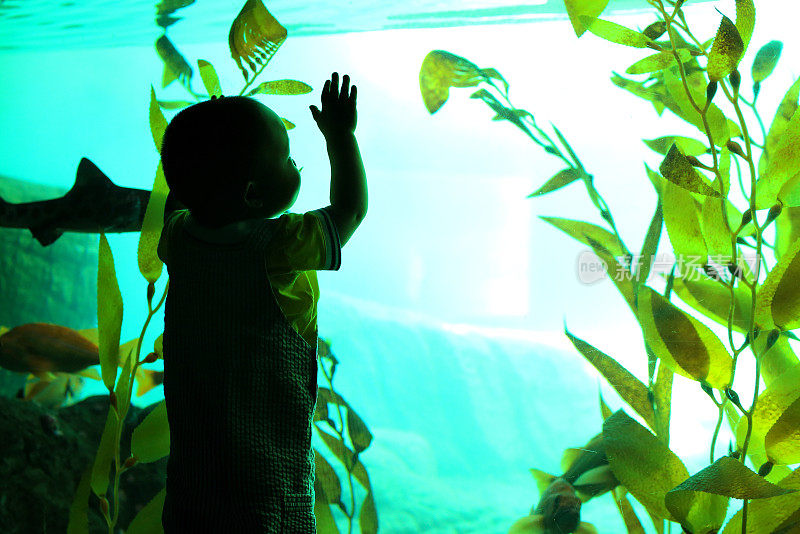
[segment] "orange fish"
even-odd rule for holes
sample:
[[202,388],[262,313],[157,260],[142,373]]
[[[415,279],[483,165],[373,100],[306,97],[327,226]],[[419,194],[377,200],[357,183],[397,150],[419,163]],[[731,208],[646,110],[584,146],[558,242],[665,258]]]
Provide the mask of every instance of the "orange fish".
[[41,374],[62,372],[67,373],[75,373],[93,365],[99,364],[99,351],[97,345],[88,340],[75,330],[63,326],[41,323],[32,323],[18,326],[7,331],[0,336],[0,366],[14,372]]

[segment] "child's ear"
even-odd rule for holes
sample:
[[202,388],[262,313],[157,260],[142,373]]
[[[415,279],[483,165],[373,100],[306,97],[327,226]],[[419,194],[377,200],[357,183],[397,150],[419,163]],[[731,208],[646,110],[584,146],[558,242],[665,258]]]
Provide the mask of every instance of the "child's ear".
[[260,195],[254,182],[249,181],[246,186],[245,194],[244,199],[245,203],[248,207],[255,208],[259,208],[263,207],[263,201]]

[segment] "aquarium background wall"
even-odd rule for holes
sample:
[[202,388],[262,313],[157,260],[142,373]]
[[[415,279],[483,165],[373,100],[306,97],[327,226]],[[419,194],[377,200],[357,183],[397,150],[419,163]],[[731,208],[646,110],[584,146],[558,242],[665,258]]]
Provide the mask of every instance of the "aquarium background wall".
[[[422,60],[430,50],[444,49],[501,72],[511,84],[511,102],[532,112],[542,126],[554,121],[590,167],[626,241],[641,244],[657,200],[642,163],[656,167],[660,159],[640,140],[691,132],[690,127],[614,86],[608,78],[640,57],[637,50],[612,45],[590,34],[578,40],[564,16],[509,9],[500,17],[454,19],[438,28],[432,18],[402,18],[403,29],[386,29],[380,7],[345,11],[316,2],[293,5],[265,2],[272,14],[289,28],[289,36],[262,76],[263,80],[298,79],[314,86],[311,95],[256,97],[298,126],[289,133],[293,158],[303,167],[301,192],[293,212],[327,206],[330,174],[324,142],[308,110],[331,72],[348,73],[358,88],[358,137],[369,181],[369,214],[343,252],[341,271],[320,273],[319,332],[331,343],[338,359],[337,386],[375,434],[372,446],[362,457],[372,479],[382,533],[504,532],[539,499],[529,467],[557,473],[562,450],[583,445],[602,429],[598,391],[616,411],[623,403],[564,336],[564,327],[613,356],[643,380],[648,375],[639,327],[610,282],[580,283],[576,262],[585,248],[538,218],[545,215],[602,222],[579,184],[540,199],[525,198],[562,168],[505,121],[491,121],[492,113],[465,89],[452,89],[447,105],[432,117],[421,101],[418,76]],[[150,189],[158,160],[147,121],[151,85],[162,100],[187,99],[178,83],[160,88],[162,65],[152,45],[161,31],[152,21],[152,8],[105,4],[99,12],[64,3],[37,2],[20,13],[21,2],[0,2],[0,196],[12,202],[57,197],[72,186],[79,158],[88,157],[119,186]],[[0,229],[0,324],[10,327],[31,322],[52,322],[79,329],[96,327],[97,236],[68,234],[44,249],[24,230]],[[183,10],[168,35],[194,67],[198,58],[214,63],[224,88],[239,89],[243,81],[227,50],[227,28],[241,6],[235,2],[199,2]],[[783,58],[759,97],[769,117],[797,75],[800,44],[795,27],[800,8],[785,2],[762,2],[749,56],[771,39],[784,42]],[[671,447],[693,472],[705,465],[717,411],[693,381],[675,378]],[[109,235],[125,305],[122,341],[137,337],[146,313],[145,284],[136,265],[137,234]],[[624,531],[610,496],[587,502],[581,516],[604,533]],[[720,21],[715,8],[733,17],[732,0],[686,6],[704,40],[712,38]],[[653,15],[621,10],[605,17],[635,29],[647,26]],[[735,378],[749,391],[754,371],[744,361]],[[160,387],[133,402],[143,407],[164,397]],[[164,319],[158,315],[144,344],[151,347]],[[80,397],[104,393],[103,387],[86,381]],[[103,19],[102,10],[131,14]],[[311,19],[330,23],[328,27],[300,24]],[[723,455],[729,435],[723,434],[717,445]],[[192,86],[203,88],[196,73]]]

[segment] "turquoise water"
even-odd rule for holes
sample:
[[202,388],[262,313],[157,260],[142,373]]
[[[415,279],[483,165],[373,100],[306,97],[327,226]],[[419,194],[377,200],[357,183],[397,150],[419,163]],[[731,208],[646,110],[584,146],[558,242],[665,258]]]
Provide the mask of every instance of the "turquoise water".
[[[341,271],[320,273],[319,335],[331,341],[339,362],[335,384],[371,429],[375,441],[362,457],[373,481],[382,533],[504,532],[539,499],[529,467],[557,473],[563,449],[581,446],[602,429],[598,389],[615,411],[624,404],[565,338],[563,327],[612,355],[646,382],[647,368],[638,325],[610,282],[586,285],[577,278],[577,258],[585,248],[538,218],[543,215],[603,222],[579,185],[539,199],[525,198],[563,167],[505,122],[494,122],[484,104],[468,98],[473,89],[453,89],[446,105],[431,117],[420,98],[418,75],[422,60],[430,50],[444,49],[501,72],[511,84],[511,102],[534,113],[540,125],[558,124],[594,175],[627,243],[641,245],[657,199],[641,164],[659,165],[641,140],[690,130],[671,116],[656,117],[651,106],[614,87],[607,79],[642,56],[641,51],[608,44],[589,34],[579,40],[552,4],[516,12],[509,6],[496,15],[451,17],[447,28],[421,28],[432,23],[432,2],[371,12],[354,3],[352,14],[308,6],[296,9],[278,2],[267,6],[289,30],[289,36],[260,79],[298,79],[312,85],[314,93],[300,96],[263,96],[259,99],[298,126],[289,133],[293,157],[304,169],[302,190],[293,211],[312,210],[328,204],[329,169],[324,144],[307,109],[332,71],[349,74],[359,89],[359,140],[370,186],[370,214],[344,251]],[[0,4],[0,101],[0,175],[69,189],[80,157],[89,157],[120,187],[151,188],[158,159],[147,123],[150,86],[166,101],[190,96],[176,83],[161,89],[161,63],[151,44],[159,34],[149,6],[100,3],[69,7],[7,1]],[[227,27],[238,8],[193,5],[168,34],[191,64],[203,58],[216,66],[225,94],[233,94],[244,82],[227,49]],[[691,381],[676,378],[671,446],[693,472],[705,466],[717,411]],[[786,89],[797,76],[796,7],[759,6],[759,21],[745,65],[761,45],[775,38],[784,42],[784,57],[760,95],[770,117]],[[145,284],[136,266],[137,234],[109,236],[125,305],[122,341],[137,337],[146,316]],[[625,531],[609,495],[586,503],[581,516],[604,533]],[[714,6],[733,17],[733,2],[716,2],[688,9],[704,40],[713,37],[719,18]],[[631,28],[652,23],[650,15],[622,14],[613,19]],[[133,402],[141,407],[164,398],[160,387]],[[150,348],[164,318],[157,314],[143,345]],[[736,378],[749,391],[753,370],[743,365]],[[87,384],[81,396],[103,393],[103,387]],[[727,436],[718,440],[718,456],[727,448]],[[399,20],[417,28],[388,29]],[[95,295],[86,294],[86,309],[95,307]],[[83,16],[83,27],[62,28]],[[462,8],[486,9],[478,2]],[[202,90],[197,72],[192,86]]]

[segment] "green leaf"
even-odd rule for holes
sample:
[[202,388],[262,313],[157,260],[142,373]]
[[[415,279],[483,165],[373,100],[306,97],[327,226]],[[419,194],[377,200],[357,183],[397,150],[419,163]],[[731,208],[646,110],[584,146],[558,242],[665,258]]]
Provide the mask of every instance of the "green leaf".
[[763,328],[769,328],[774,324],[785,330],[790,330],[796,328],[800,325],[800,294],[797,290],[800,274],[800,240],[796,240],[787,250],[769,273],[757,294],[756,303],[756,322]]
[[768,150],[769,154],[767,162],[766,174],[758,180],[756,192],[756,205],[757,209],[769,208],[776,203],[777,196],[784,184],[795,176],[800,165],[800,152],[797,148],[800,143],[800,113],[794,113],[773,150]]
[[626,495],[620,492],[619,496],[615,490],[614,495],[614,499],[626,528],[627,534],[645,534],[645,531],[638,517]]
[[166,488],[163,488],[140,510],[131,522],[125,534],[163,534],[163,529],[161,519],[166,493]]
[[182,100],[166,101],[158,100],[158,105],[163,109],[167,109],[171,110],[180,109],[189,106],[193,104],[193,102]]
[[488,68],[486,69],[481,69],[479,71],[484,78],[488,80],[493,79],[497,79],[503,83],[505,92],[507,93],[509,88],[509,83],[505,79],[496,69],[492,68]]
[[796,399],[793,403],[788,406],[766,434],[765,441],[766,452],[770,461],[775,464],[792,464],[800,462],[800,399]]
[[[800,366],[794,366],[772,382],[772,384],[759,394],[752,416],[752,425],[749,450],[757,455],[765,455],[765,446],[766,435],[788,408],[800,398],[800,389],[796,388],[800,380]],[[737,441],[741,448],[746,437],[748,424],[747,418],[742,417],[736,426],[735,432]]]
[[284,118],[281,118],[282,121],[287,131],[295,128],[295,124],[288,120]]
[[368,491],[362,504],[359,515],[359,525],[362,534],[376,534],[378,531],[378,521],[377,512],[373,497],[372,492]]
[[[676,277],[673,286],[675,293],[687,304],[707,317],[726,327],[731,298],[729,288],[715,281],[705,279],[693,280],[687,277]],[[732,327],[734,331],[744,333],[748,331],[751,306],[751,292],[747,288],[736,286],[734,290],[735,305],[732,320]]]
[[559,172],[550,179],[542,186],[534,192],[530,194],[527,198],[535,197],[543,195],[557,190],[568,185],[582,177],[584,173],[581,169],[575,168],[568,168]]
[[119,349],[126,349],[124,353],[120,351],[123,355],[123,360],[122,371],[116,385],[115,394],[118,401],[118,416],[120,420],[124,420],[128,411],[129,405],[128,401],[131,385],[133,368],[136,361],[135,347],[128,348],[123,346]]
[[648,398],[647,387],[614,359],[583,340],[573,335],[565,328],[565,333],[575,347],[600,373],[619,394],[621,398],[631,406],[645,421],[651,428],[655,428],[655,414]]
[[248,80],[248,70],[243,66],[244,62],[252,73],[260,72],[270,61],[287,37],[287,30],[272,15],[266,8],[261,0],[247,0],[232,24],[229,33],[228,40],[231,56],[241,71],[245,79]]
[[119,363],[119,356],[120,336],[123,313],[123,303],[115,271],[113,256],[105,235],[101,233],[99,245],[97,296],[97,305],[99,340],[98,346],[103,382],[109,391],[113,391]]
[[318,479],[314,481],[315,494],[314,513],[316,521],[317,532],[321,534],[339,534],[339,530],[337,526],[328,503],[328,499]]
[[686,156],[699,156],[709,152],[705,144],[692,138],[677,136],[666,136],[651,140],[644,140],[645,144],[653,150],[658,153],[666,156],[674,144],[677,145],[680,152]]
[[736,29],[743,42],[743,53],[747,49],[753,33],[756,21],[756,12],[753,0],[736,0]]
[[[660,71],[675,63],[675,59],[674,54],[670,51],[663,51],[638,61],[625,70],[627,74],[643,74]],[[693,57],[688,49],[679,49],[678,54],[681,62],[686,62],[692,59]]]
[[706,382],[714,388],[722,388],[729,385],[732,372],[732,359],[719,338],[706,326],[670,303],[667,299],[644,285],[640,290],[639,297],[638,318],[646,343],[658,358],[671,367],[674,372],[691,379]]
[[604,420],[611,416],[612,412],[605,402],[602,395],[602,391],[599,391],[599,397],[601,413],[602,419]]
[[348,434],[356,452],[359,453],[366,449],[370,444],[372,439],[372,435],[363,421],[351,407],[347,411],[347,424]]
[[[717,531],[722,525],[725,518],[728,498],[745,499],[763,499],[783,495],[790,492],[765,480],[746,467],[741,462],[725,455],[711,465],[692,476],[666,494],[665,504],[675,518],[680,519],[684,528],[692,532],[704,532]],[[693,501],[702,498],[705,493],[705,506],[692,506]]]
[[646,36],[641,33],[612,22],[588,16],[583,15],[578,17],[582,25],[589,31],[601,38],[614,43],[637,48],[645,48],[651,41]]
[[617,238],[614,234],[603,228],[587,222],[554,217],[540,216],[540,218],[554,226],[575,239],[586,245],[591,246],[590,239],[595,241],[610,252],[613,256],[623,256],[625,253],[621,247]]
[[326,504],[338,504],[341,500],[341,483],[333,468],[327,460],[315,448],[314,452],[315,458],[315,483],[319,483],[324,493]]
[[[756,499],[748,504],[748,534],[772,534],[778,532],[787,532],[780,527],[782,523],[800,508],[800,493],[796,491],[768,499]],[[776,484],[781,488],[795,490],[800,489],[800,470],[795,470]],[[742,512],[741,510],[728,522],[723,534],[740,534],[742,530]]]
[[137,256],[139,269],[144,278],[150,283],[155,283],[159,278],[163,269],[163,264],[157,254],[157,248],[163,226],[164,212],[166,200],[169,191],[165,179],[162,166],[159,161],[154,182],[147,206],[138,243]]
[[162,80],[162,88],[166,87],[176,79],[187,89],[191,90],[191,80],[193,73],[191,67],[182,55],[177,50],[169,39],[165,33],[158,38],[155,44],[156,50],[160,58],[164,64],[164,68]]
[[723,213],[723,203],[717,198],[710,196],[703,198],[700,210],[701,230],[708,254],[712,257],[727,261],[730,261],[731,255],[731,244],[732,232],[728,226],[726,214]]
[[752,67],[752,77],[755,83],[759,83],[768,78],[772,73],[780,58],[783,46],[782,42],[773,40],[762,47],[756,54]]
[[[639,284],[644,284],[648,278],[660,239],[663,225],[663,216],[660,202],[657,202],[657,206],[646,235],[640,255],[641,263],[636,274],[636,279]],[[636,285],[635,291],[638,291],[638,283]]]
[[[775,151],[798,106],[798,99],[800,96],[800,78],[798,78],[786,93],[780,104],[771,124],[766,140],[766,149],[762,154],[759,164],[759,175],[763,177],[769,164],[770,155]],[[772,205],[764,202],[759,203],[757,194],[757,209],[763,209],[768,208]]]
[[717,33],[712,49],[709,54],[707,70],[708,70],[709,78],[712,82],[722,80],[730,74],[736,69],[744,51],[745,46],[736,26],[728,17],[724,16]]
[[646,507],[660,518],[671,519],[671,515],[664,503],[664,498],[669,491],[688,477],[688,472],[681,460],[649,431],[620,410],[604,421],[603,436],[606,452],[612,471],[621,484],[625,487]]
[[105,496],[108,487],[110,467],[114,460],[116,452],[119,446],[117,439],[117,434],[119,422],[115,409],[110,407],[108,413],[107,418],[101,438],[97,453],[94,460],[91,477],[91,487],[94,493],[98,496]]
[[313,90],[311,86],[303,82],[290,79],[279,80],[263,82],[247,94],[250,96],[258,94],[281,95],[300,95],[309,93]]
[[[676,256],[681,257],[686,261],[695,261],[694,267],[700,267],[707,262],[708,249],[702,232],[701,217],[701,207],[688,190],[681,187],[668,180],[663,180],[660,196],[665,224],[669,239]],[[691,267],[687,265],[687,270]]]
[[586,31],[586,27],[580,19],[581,16],[587,16],[595,18],[600,16],[608,4],[610,0],[564,0],[565,8],[577,37],[580,37]]
[[69,512],[69,519],[67,529],[67,534],[89,534],[88,525],[88,503],[91,486],[91,481],[92,469],[90,465],[83,472],[77,487]]
[[170,442],[170,435],[165,401],[161,401],[133,431],[131,441],[131,454],[137,457],[138,461],[146,463],[155,461],[169,454]]
[[151,132],[157,151],[160,153],[162,143],[165,130],[167,126],[167,122],[162,112],[158,101],[157,101],[153,87],[151,85],[151,96],[149,108],[149,120]]
[[681,153],[676,144],[673,144],[665,158],[662,162],[659,169],[663,176],[673,183],[691,192],[713,197],[722,198],[720,193],[710,186],[710,182],[697,172],[686,157]]
[[659,440],[667,446],[669,445],[672,388],[674,373],[670,367],[662,362],[658,367],[658,373],[653,388],[653,395],[655,402],[655,423],[656,425],[654,429]]
[[220,81],[215,69],[211,63],[202,59],[198,59],[198,67],[200,75],[209,97],[214,96],[220,96],[223,94],[221,88]]
[[441,50],[433,50],[425,57],[422,63],[419,77],[421,94],[426,107],[431,115],[443,106],[448,97],[450,87],[467,87],[476,86],[484,80],[479,68],[473,63],[460,56]]
[[[675,102],[670,106],[670,110],[683,119],[693,125],[704,134],[706,133],[704,123],[700,114],[690,102],[694,101],[702,110],[706,102],[706,90],[708,83],[703,70],[697,70],[687,74],[687,84],[692,101],[688,96],[677,67],[671,67],[663,70],[665,87],[670,98]],[[728,120],[722,112],[715,104],[710,104],[706,115],[715,146],[725,146],[734,133],[730,130]]]
[[349,469],[361,485],[368,490],[371,488],[369,478],[366,470],[362,463],[358,460],[357,455],[344,444],[341,439],[333,436],[322,430],[317,425],[318,434],[332,452],[342,463],[345,467]]

